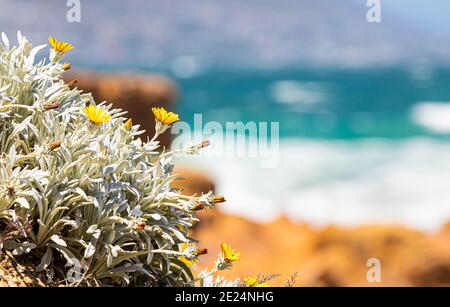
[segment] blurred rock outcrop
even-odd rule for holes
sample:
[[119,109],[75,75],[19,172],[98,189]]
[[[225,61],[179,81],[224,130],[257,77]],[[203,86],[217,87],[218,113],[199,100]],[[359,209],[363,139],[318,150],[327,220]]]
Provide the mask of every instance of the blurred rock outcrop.
[[[147,131],[142,137],[144,141],[147,136],[152,137],[154,133],[154,119],[150,109],[154,106],[162,106],[169,110],[174,110],[175,102],[178,95],[178,90],[176,85],[170,80],[164,76],[149,74],[125,73],[100,73],[89,71],[80,70],[78,71],[69,71],[65,73],[65,79],[68,83],[73,80],[77,80],[77,87],[85,92],[91,92],[95,100],[99,102],[106,101],[113,103],[114,107],[123,109],[128,111],[128,117],[132,118],[134,124],[138,124]],[[166,132],[160,139],[162,145],[166,147],[170,145],[170,133]]]
[[215,187],[212,178],[208,177],[208,175],[200,171],[187,167],[177,165],[174,170],[174,173],[178,175],[181,178],[176,180],[170,185],[174,188],[181,189],[182,193],[186,195],[191,195],[196,194],[207,193],[210,191],[214,191]]
[[[332,226],[317,229],[304,224],[295,224],[285,217],[268,224],[259,224],[237,217],[211,211],[207,214],[215,216],[199,223],[194,236],[200,240],[201,246],[207,247],[209,251],[208,255],[203,256],[199,269],[212,263],[219,252],[218,239],[228,243],[241,252],[241,261],[236,264],[233,269],[224,273],[230,278],[261,273],[265,274],[278,273],[283,274],[278,279],[271,281],[271,285],[283,285],[285,280],[294,272],[298,272],[297,286],[353,286],[357,285],[370,286],[427,286],[450,285],[450,225],[435,234],[427,234],[400,226],[382,225],[369,225],[352,228],[344,228]],[[367,263],[370,258],[379,259],[381,264],[381,283],[367,281],[367,273],[374,266]]]

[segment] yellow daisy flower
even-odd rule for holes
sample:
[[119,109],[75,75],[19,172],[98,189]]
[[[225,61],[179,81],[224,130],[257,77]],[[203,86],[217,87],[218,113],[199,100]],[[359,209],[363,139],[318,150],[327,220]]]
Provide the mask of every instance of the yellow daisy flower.
[[111,115],[109,115],[107,111],[101,108],[96,107],[91,104],[90,105],[84,108],[83,110],[86,114],[91,122],[95,124],[100,124],[106,122],[107,122],[111,119]]
[[269,285],[265,282],[260,282],[257,277],[251,276],[249,276],[244,278],[244,282],[250,287],[268,287]]
[[133,123],[131,118],[127,120],[124,124],[124,128],[128,130],[130,130],[132,127]]
[[158,108],[159,107],[154,107],[151,109],[156,119],[156,120],[165,125],[169,125],[173,123],[174,122],[179,120],[179,115],[175,113],[171,112],[169,112],[163,108],[162,107]]
[[229,263],[240,260],[240,253],[235,250],[225,243],[221,243],[221,249],[223,258],[225,262]]
[[52,47],[55,51],[61,54],[64,54],[74,48],[74,46],[69,43],[63,41],[59,41],[55,38],[54,37],[50,37],[48,40]]

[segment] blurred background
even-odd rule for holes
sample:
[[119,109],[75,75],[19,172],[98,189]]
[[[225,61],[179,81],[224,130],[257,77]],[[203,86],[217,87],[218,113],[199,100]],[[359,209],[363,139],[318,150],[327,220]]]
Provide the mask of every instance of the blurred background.
[[[366,17],[369,8],[366,0],[282,0],[129,0],[81,0],[81,22],[68,23],[66,0],[0,0],[0,29],[12,39],[19,29],[34,44],[46,43],[49,35],[71,42],[76,48],[65,57],[74,66],[67,79],[78,79],[79,87],[130,111],[130,116],[151,131],[153,124],[148,108],[153,105],[163,105],[178,112],[184,121],[193,124],[194,113],[202,113],[204,123],[212,121],[280,122],[279,164],[274,168],[262,169],[257,159],[213,157],[182,158],[178,170],[187,180],[177,183],[189,192],[201,192],[211,188],[227,197],[228,203],[220,205],[220,212],[202,212],[205,221],[198,225],[197,236],[210,251],[200,268],[215,258],[219,240],[226,241],[242,251],[242,262],[228,275],[232,277],[252,273],[284,273],[274,284],[281,284],[295,271],[299,272],[297,285],[423,285],[450,284],[450,227],[446,223],[450,216],[450,24],[447,13],[450,9],[448,1],[393,0],[381,1],[381,22],[369,23]],[[366,276],[369,258],[379,258],[383,267],[381,283],[370,283]]]

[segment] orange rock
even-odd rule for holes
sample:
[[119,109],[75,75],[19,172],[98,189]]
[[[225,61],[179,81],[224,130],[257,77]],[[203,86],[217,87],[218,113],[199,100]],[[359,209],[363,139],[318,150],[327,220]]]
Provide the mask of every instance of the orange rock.
[[[333,226],[318,229],[302,224],[296,224],[285,218],[266,224],[258,224],[239,217],[215,213],[208,223],[199,223],[194,236],[200,240],[201,245],[207,247],[210,253],[202,258],[199,270],[206,266],[211,266],[219,251],[219,241],[225,241],[241,252],[241,261],[235,265],[233,269],[223,273],[226,277],[231,278],[260,273],[266,274],[281,273],[281,277],[270,282],[271,285],[283,285],[286,279],[294,272],[299,272],[297,286],[352,286],[356,285],[373,286],[387,285],[392,286],[407,285],[450,285],[450,233],[444,230],[437,234],[426,234],[400,226],[388,225],[369,225],[352,228],[344,228]],[[372,258],[381,260],[381,283],[372,283],[367,280],[367,273],[372,267],[367,265],[367,261]]]
[[177,165],[174,170],[174,174],[176,174],[181,178],[174,181],[171,186],[175,188],[182,190],[182,194],[189,195],[207,193],[210,191],[214,191],[215,186],[212,179],[202,172],[194,169]]

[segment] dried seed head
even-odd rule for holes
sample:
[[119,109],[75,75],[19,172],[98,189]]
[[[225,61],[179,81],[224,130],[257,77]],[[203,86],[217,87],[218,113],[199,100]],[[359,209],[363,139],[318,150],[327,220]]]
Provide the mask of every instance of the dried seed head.
[[48,145],[50,150],[54,150],[60,147],[61,145],[61,141],[58,140],[58,141],[53,142]]
[[203,255],[208,253],[208,250],[205,248],[200,248],[198,249],[197,249],[196,253],[199,257],[199,255]]
[[62,67],[65,71],[70,70],[72,66],[71,65],[70,63],[64,63]]
[[136,229],[143,230],[145,229],[146,225],[146,223],[142,222],[140,223],[138,223],[135,225]]
[[69,81],[67,84],[68,87],[72,87],[77,85],[78,84],[78,80],[76,79]]
[[224,197],[225,196],[214,196],[212,202],[214,204],[221,203],[226,201]]
[[52,103],[47,103],[43,105],[44,109],[47,110],[56,109],[60,107],[60,104],[57,102],[50,102]]
[[201,147],[202,148],[204,148],[210,145],[210,141],[208,140],[204,140],[203,142],[202,140]]
[[204,205],[202,203],[198,202],[197,205],[196,203],[192,209],[194,211],[199,211],[204,209]]
[[7,188],[7,192],[9,197],[14,197],[15,193],[15,188],[12,186],[8,186]]

